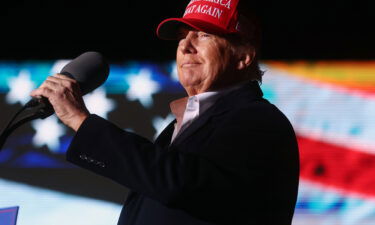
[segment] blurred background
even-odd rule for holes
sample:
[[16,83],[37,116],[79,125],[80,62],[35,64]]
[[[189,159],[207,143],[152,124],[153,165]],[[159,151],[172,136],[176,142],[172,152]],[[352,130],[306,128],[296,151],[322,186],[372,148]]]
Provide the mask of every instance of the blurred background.
[[[257,14],[262,24],[263,41],[260,55],[262,67],[266,72],[261,86],[266,98],[281,109],[291,121],[297,134],[301,153],[301,180],[298,200],[293,225],[375,225],[375,29],[375,1],[317,1],[249,1],[249,5]],[[99,51],[107,58],[111,65],[110,75],[105,84],[84,98],[90,111],[108,119],[124,129],[133,131],[152,140],[173,118],[168,108],[169,101],[186,95],[178,82],[174,59],[177,42],[159,41],[154,32],[160,21],[166,18],[181,16],[188,1],[87,1],[58,0],[54,1],[23,1],[1,1],[0,27],[0,129],[4,128],[10,119],[29,99],[28,94],[50,75],[59,71],[70,60],[87,51]],[[62,224],[81,225],[116,224],[123,203],[127,194],[127,189],[113,182],[67,163],[64,154],[73,136],[72,132],[61,124],[54,115],[44,120],[36,120],[20,128],[9,138],[0,154],[0,208],[20,206],[18,225],[58,225]]]

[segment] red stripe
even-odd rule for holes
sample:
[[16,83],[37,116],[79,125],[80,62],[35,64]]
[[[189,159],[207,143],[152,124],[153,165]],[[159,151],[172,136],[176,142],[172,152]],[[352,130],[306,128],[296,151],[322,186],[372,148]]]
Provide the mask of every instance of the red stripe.
[[301,178],[322,184],[328,186],[363,195],[371,196],[375,197],[375,155],[358,151],[351,149],[337,146],[323,142],[301,137],[298,137],[298,141],[300,150],[301,172]]

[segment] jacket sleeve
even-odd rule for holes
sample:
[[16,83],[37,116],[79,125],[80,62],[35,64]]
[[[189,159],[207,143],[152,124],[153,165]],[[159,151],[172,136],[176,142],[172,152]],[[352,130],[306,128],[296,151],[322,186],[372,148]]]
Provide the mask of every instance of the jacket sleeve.
[[[180,208],[198,216],[210,218],[215,217],[219,220],[235,220],[235,215],[246,215],[246,213],[238,213],[238,211],[256,210],[260,212],[267,209],[264,199],[259,193],[267,191],[272,183],[272,176],[269,176],[270,166],[266,163],[270,153],[266,151],[260,151],[258,143],[267,143],[264,135],[251,129],[239,129],[240,124],[235,124],[213,134],[212,140],[203,145],[201,153],[179,151],[179,149],[163,149],[144,138],[135,134],[122,130],[111,123],[95,115],[92,115],[84,121],[73,139],[67,153],[67,159],[73,163],[107,177],[127,187],[132,190],[158,201],[170,207]],[[249,154],[250,143],[253,147],[254,154]],[[235,204],[236,212],[229,209]],[[275,134],[275,138],[281,135]],[[249,208],[249,202],[253,202]]]

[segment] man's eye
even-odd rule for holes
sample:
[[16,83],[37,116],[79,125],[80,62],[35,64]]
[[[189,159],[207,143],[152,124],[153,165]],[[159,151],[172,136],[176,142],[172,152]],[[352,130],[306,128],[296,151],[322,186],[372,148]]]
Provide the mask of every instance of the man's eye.
[[199,37],[204,38],[211,37],[211,35],[207,33],[201,32],[198,34]]

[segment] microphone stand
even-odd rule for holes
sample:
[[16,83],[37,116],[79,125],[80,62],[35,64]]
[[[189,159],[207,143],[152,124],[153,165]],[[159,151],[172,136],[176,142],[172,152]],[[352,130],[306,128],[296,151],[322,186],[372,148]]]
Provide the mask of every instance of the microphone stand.
[[[2,148],[10,134],[19,127],[24,124],[30,121],[37,119],[43,119],[53,114],[54,112],[52,105],[50,104],[46,98],[42,97],[43,98],[34,98],[31,100],[17,112],[16,113],[12,118],[3,131],[0,136],[0,153],[2,149]],[[21,113],[27,109],[33,108],[37,106],[39,106],[34,113],[25,117],[21,119],[17,122],[12,125],[14,121]]]

